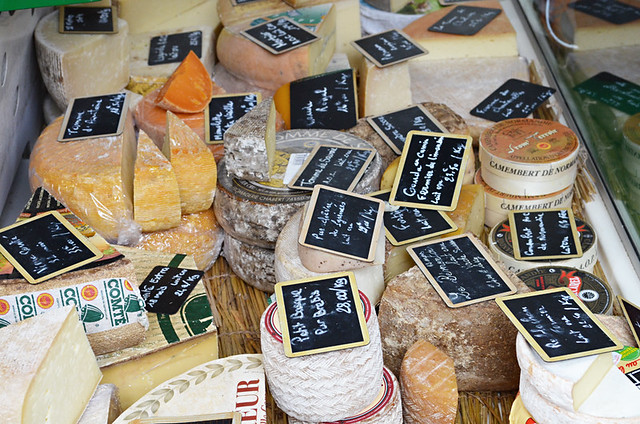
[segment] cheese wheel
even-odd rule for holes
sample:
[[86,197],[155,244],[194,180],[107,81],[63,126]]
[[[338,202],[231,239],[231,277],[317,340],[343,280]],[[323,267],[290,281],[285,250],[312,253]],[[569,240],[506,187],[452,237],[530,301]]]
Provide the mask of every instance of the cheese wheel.
[[291,417],[288,418],[288,424],[403,424],[401,393],[398,381],[388,368],[384,367],[383,372],[383,382],[376,400],[367,408],[357,415],[343,419],[339,421],[318,423],[314,423],[306,421],[301,421]]
[[235,274],[248,284],[260,290],[270,293],[274,293],[274,286],[276,282],[274,266],[275,255],[274,250],[251,245],[238,240],[232,237],[228,234],[225,234],[224,241],[224,257]]
[[34,35],[38,63],[45,86],[59,108],[64,110],[72,98],[107,94],[120,91],[127,85],[129,74],[129,62],[128,25],[126,20],[119,18],[117,32],[113,34],[66,34],[58,32],[59,12],[55,11],[41,19],[35,30]]
[[[220,161],[218,175],[218,187],[214,202],[214,207],[219,224],[234,238],[249,244],[266,248],[274,249],[279,234],[289,218],[309,200],[311,192],[307,190],[289,189],[283,181],[288,167],[301,166],[303,155],[310,153],[316,145],[328,145],[371,148],[370,144],[352,135],[333,130],[289,130],[276,133],[276,151],[272,176],[268,183],[263,183],[233,178],[227,172],[226,159]],[[375,155],[354,191],[362,194],[377,191],[382,171],[382,162],[379,155]]]
[[[303,208],[293,215],[284,227],[278,238],[275,249],[275,259],[274,266],[276,281],[279,282],[316,277],[331,273],[320,273],[309,270],[302,264],[298,251],[298,241],[303,213]],[[377,304],[385,288],[383,269],[382,264],[349,270],[353,272],[359,289],[370,299],[373,304]]]
[[263,354],[265,371],[271,394],[279,407],[287,414],[299,420],[315,422],[339,420],[357,414],[373,402],[378,394],[383,380],[383,367],[379,328],[375,311],[366,296],[361,293],[360,297],[363,305],[370,342],[364,346],[290,358],[285,356],[276,302],[269,306],[263,314],[260,321],[261,345]]

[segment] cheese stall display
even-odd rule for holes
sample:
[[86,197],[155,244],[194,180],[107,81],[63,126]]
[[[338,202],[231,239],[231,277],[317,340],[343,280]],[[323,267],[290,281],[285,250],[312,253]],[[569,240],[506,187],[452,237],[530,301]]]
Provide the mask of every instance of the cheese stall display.
[[[375,34],[364,34],[360,7],[370,7],[355,0],[101,0],[62,6],[62,0],[34,22],[32,67],[43,80],[41,131],[25,153],[25,167],[12,184],[32,193],[26,205],[16,196],[20,216],[5,204],[0,236],[0,421],[9,423],[106,424],[194,423],[257,424],[628,424],[640,422],[639,358],[640,284],[609,213],[601,213],[603,189],[589,159],[589,143],[574,122],[522,16],[518,0],[433,1],[405,27]],[[596,43],[595,52],[612,47],[603,41],[611,21],[627,49],[638,44],[625,30],[640,30],[639,0],[579,1],[564,6],[536,3],[543,17],[576,18],[576,33],[558,32],[579,44]],[[574,93],[619,109],[611,113],[620,129],[621,162],[632,186],[636,178],[639,83],[603,76],[626,90],[598,86],[583,74]],[[6,63],[0,26],[0,107],[3,101]],[[577,67],[582,51],[565,53],[567,70]],[[394,12],[404,5],[383,0],[367,2]],[[546,27],[553,32],[562,26],[556,20]]]

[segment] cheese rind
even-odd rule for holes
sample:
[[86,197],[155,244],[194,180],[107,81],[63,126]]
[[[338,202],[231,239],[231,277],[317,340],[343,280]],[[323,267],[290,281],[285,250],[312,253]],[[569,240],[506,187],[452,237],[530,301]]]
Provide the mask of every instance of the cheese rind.
[[0,377],[6,390],[0,398],[0,409],[3,413],[3,421],[10,423],[38,424],[46,422],[59,423],[75,423],[79,419],[101,378],[101,374],[74,307],[70,306],[46,313],[0,329]]
[[190,25],[204,25],[216,28],[220,23],[216,9],[218,0],[183,0],[179,1],[171,0],[117,0],[118,18],[128,20],[130,33],[135,34],[163,30],[169,30]]
[[248,244],[234,238],[225,233],[224,244],[224,257],[235,274],[248,284],[260,290],[270,293],[274,292],[275,279],[274,266],[275,255],[273,249],[265,248]]
[[77,424],[111,424],[121,412],[118,394],[118,390],[116,386],[112,384],[100,384],[96,389],[85,410]]

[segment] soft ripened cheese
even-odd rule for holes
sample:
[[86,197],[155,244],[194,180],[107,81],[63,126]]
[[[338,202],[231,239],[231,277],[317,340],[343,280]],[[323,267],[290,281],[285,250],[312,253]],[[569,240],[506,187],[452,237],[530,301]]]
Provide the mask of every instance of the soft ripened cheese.
[[241,117],[230,127],[224,133],[224,153],[227,172],[236,178],[258,181],[269,181],[271,176],[275,158],[276,144],[275,134],[276,130],[276,109],[272,98],[264,100],[250,111]]
[[[504,10],[475,34],[470,36],[444,33],[443,32],[429,31],[430,27],[450,13],[452,8],[444,8],[427,14],[408,25],[402,30],[411,38],[428,50],[429,54],[416,59],[420,61],[425,61],[437,59],[490,57],[509,56],[514,57],[518,55],[516,33]],[[470,6],[490,8],[503,10],[499,1],[495,0],[476,1]]]
[[400,381],[402,391],[404,424],[419,424],[423,423],[436,424],[453,424],[455,421],[458,403],[458,393],[453,360],[429,342],[422,340],[418,340],[407,351],[402,361]]
[[203,211],[211,207],[215,193],[217,177],[217,168],[213,155],[198,135],[192,129],[173,113],[168,111],[167,118],[165,139],[162,149],[164,154],[171,163],[179,188],[182,213],[187,214]]
[[[629,418],[633,417],[640,421],[640,391],[630,379],[613,364],[613,357],[610,353],[604,357],[601,362],[597,360],[593,362],[598,368],[590,368],[587,372],[574,386],[574,405],[577,411],[584,414],[600,417],[623,418]],[[604,376],[600,375],[605,369],[607,370]]]
[[[271,90],[276,90],[281,86],[292,81],[324,72],[335,51],[336,39],[336,8],[329,3],[296,10],[288,15],[294,21],[303,25],[319,37],[316,41],[277,55],[273,54],[241,34],[240,31],[254,25],[241,24],[231,27],[224,27],[218,38],[216,52],[219,60],[230,73],[252,84]],[[264,18],[268,20],[277,16],[272,15]]]
[[96,362],[74,306],[68,306],[8,326],[0,329],[0,379],[3,383],[3,394],[0,398],[0,409],[3,421],[9,423],[38,424],[47,422],[65,424],[77,423],[102,376]]
[[382,114],[404,108],[412,103],[411,79],[410,75],[408,62],[404,62],[382,68],[378,67],[372,62],[363,56],[359,66],[359,116],[363,117]]
[[102,384],[97,387],[95,392],[91,398],[85,410],[77,424],[111,424],[120,414],[120,404],[118,394],[118,390],[116,386],[112,384]]
[[183,0],[179,1],[171,0],[117,0],[118,14],[119,18],[127,20],[131,34],[143,33],[152,31],[169,30],[187,26],[202,25],[216,28],[220,22],[217,12],[217,0]]
[[100,137],[62,143],[56,141],[62,125],[62,117],[58,118],[44,130],[36,142],[30,157],[29,176],[32,191],[41,185],[80,218],[108,241],[113,242],[117,240],[121,243],[131,242],[137,238],[140,228],[133,220],[133,183],[136,142],[132,115],[127,111],[125,120],[123,133],[117,136]]
[[605,377],[614,366],[615,362],[615,359],[611,351],[596,356],[594,360],[582,376],[574,384],[572,389],[573,405],[574,410],[579,411],[582,406],[587,400],[602,383]]
[[59,14],[57,10],[43,18],[35,29],[34,36],[38,62],[43,80],[48,91],[61,109],[65,109],[72,98],[119,92],[127,85],[129,77],[129,64],[128,24],[126,20],[118,18],[118,32],[114,34],[63,34],[58,32]]
[[140,130],[138,139],[137,154],[135,163],[133,197],[134,219],[141,227],[143,232],[149,232],[168,229],[179,225],[181,217],[181,208],[180,193],[177,180],[170,162],[144,131]]

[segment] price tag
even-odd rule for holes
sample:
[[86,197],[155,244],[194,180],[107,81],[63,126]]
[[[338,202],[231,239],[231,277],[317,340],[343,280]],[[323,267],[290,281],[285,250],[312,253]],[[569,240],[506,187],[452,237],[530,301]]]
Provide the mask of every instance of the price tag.
[[275,19],[242,31],[241,34],[270,52],[276,55],[281,54],[313,42],[319,39],[313,32],[285,17],[280,17]]
[[429,53],[423,47],[416,43],[409,37],[401,31],[394,29],[369,36],[350,42],[354,47],[370,60],[378,67],[384,67],[400,63]]
[[569,6],[577,10],[614,24],[625,24],[640,19],[640,9],[632,5],[613,0],[580,0],[576,2],[570,3]]
[[526,118],[556,91],[555,89],[516,79],[510,79],[491,94],[477,106],[470,111],[471,115],[477,116],[494,122],[498,122],[507,119],[522,118]]
[[242,416],[240,412],[229,412],[227,413],[222,413],[201,415],[185,416],[173,416],[161,417],[159,416],[147,418],[140,418],[131,422],[131,424],[241,424],[241,420]]
[[463,6],[456,6],[446,15],[440,20],[434,24],[428,29],[429,31],[471,36],[478,32],[487,25],[502,12],[500,9],[487,8],[483,7]]
[[146,310],[153,313],[172,314],[176,313],[184,303],[198,282],[200,282],[204,274],[204,271],[165,266],[155,266],[147,276],[140,286],[140,293],[145,302]]
[[206,137],[205,139],[207,144],[222,144],[224,134],[236,121],[255,107],[261,101],[261,97],[260,93],[242,93],[240,94],[213,96],[209,104],[205,109],[205,129]]
[[77,7],[65,6],[60,8],[59,17],[59,33],[74,33],[78,34],[85,33],[114,33],[118,32],[117,17],[113,7]]
[[170,63],[178,63],[183,61],[191,50],[200,58],[202,57],[202,50],[203,40],[202,31],[191,31],[193,32],[178,33],[151,37],[148,58],[148,65],[151,66]]
[[634,115],[640,112],[640,86],[634,83],[621,78],[607,72],[602,72],[574,87],[577,92],[601,102],[630,115]]
[[57,141],[64,142],[99,137],[105,137],[118,135],[123,132],[126,113],[128,109],[128,98],[127,93],[117,93],[105,95],[76,98],[73,99],[67,108],[60,132]]
[[622,310],[631,330],[637,345],[640,346],[640,308],[634,304],[620,296],[618,296],[618,300]]

